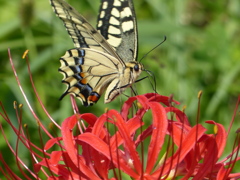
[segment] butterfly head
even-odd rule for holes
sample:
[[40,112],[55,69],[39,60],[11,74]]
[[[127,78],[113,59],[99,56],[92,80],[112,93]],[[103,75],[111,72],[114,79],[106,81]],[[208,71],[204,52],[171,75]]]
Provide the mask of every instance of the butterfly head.
[[129,69],[132,73],[134,77],[133,76],[134,80],[135,81],[144,69],[143,65],[141,64],[136,61],[129,61],[131,62],[127,62],[126,65],[126,69]]

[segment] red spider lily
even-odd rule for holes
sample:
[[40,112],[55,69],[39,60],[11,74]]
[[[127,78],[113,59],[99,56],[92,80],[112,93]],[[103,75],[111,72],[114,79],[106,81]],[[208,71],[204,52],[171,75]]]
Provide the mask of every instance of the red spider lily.
[[[15,132],[18,138],[15,151],[10,145],[5,135],[4,130],[0,123],[0,128],[11,151],[16,158],[17,165],[21,174],[27,179],[40,179],[39,175],[49,179],[59,180],[66,179],[96,180],[109,179],[125,179],[126,176],[137,180],[174,179],[178,178],[185,179],[240,179],[240,173],[232,173],[232,169],[239,159],[239,136],[237,132],[235,147],[232,152],[223,160],[219,160],[226,145],[228,134],[222,125],[213,121],[206,121],[206,123],[214,125],[214,134],[207,134],[205,129],[202,125],[198,124],[192,127],[189,122],[186,115],[180,110],[172,106],[172,104],[180,104],[169,97],[151,93],[129,98],[124,104],[121,111],[109,110],[99,117],[89,113],[83,114],[77,113],[64,120],[61,126],[58,125],[49,117],[59,129],[61,132],[61,136],[52,135],[46,129],[32,109],[32,112],[40,127],[48,135],[49,139],[42,147],[36,146],[30,139],[27,133],[23,131],[21,116],[20,112],[16,110],[19,125],[16,129],[1,104],[3,111],[1,115]],[[19,156],[18,144],[20,140],[30,152],[34,166],[33,168],[27,167]],[[4,162],[4,157],[0,156],[0,160],[3,165],[0,170],[8,179],[20,179],[12,169]],[[19,86],[22,87],[18,79],[13,64],[12,65]],[[137,112],[130,116],[132,108]],[[38,97],[41,106],[45,109]],[[25,167],[26,171],[22,169]]]

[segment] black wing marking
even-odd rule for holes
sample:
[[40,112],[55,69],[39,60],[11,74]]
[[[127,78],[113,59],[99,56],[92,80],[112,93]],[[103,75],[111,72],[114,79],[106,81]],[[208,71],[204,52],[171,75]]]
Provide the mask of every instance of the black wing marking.
[[98,20],[97,29],[103,36],[108,42],[111,45],[116,49],[116,51],[122,60],[126,62],[138,59],[137,58],[137,49],[138,43],[136,17],[134,9],[132,0],[102,0],[102,3],[99,12]]

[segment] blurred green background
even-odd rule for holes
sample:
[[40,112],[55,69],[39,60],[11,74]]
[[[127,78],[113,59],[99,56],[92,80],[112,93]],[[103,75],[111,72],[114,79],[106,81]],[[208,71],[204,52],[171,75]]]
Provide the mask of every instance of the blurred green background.
[[[214,120],[223,124],[228,128],[240,90],[240,0],[218,1],[202,0],[198,1],[192,0],[134,0],[138,23],[139,37],[139,59],[162,41],[164,36],[168,37],[165,42],[141,61],[147,69],[154,73],[156,80],[158,93],[168,96],[174,94],[174,99],[181,102],[180,109],[185,105],[187,106],[186,112],[191,123],[195,124],[198,105],[197,93],[203,89],[203,94],[201,102],[201,115],[200,119],[202,123],[206,120]],[[73,114],[68,96],[59,102],[59,98],[65,89],[65,85],[61,83],[62,75],[58,73],[59,59],[67,50],[73,48],[73,44],[61,21],[53,12],[48,0],[13,0],[9,1],[0,0],[0,94],[0,99],[3,103],[11,119],[16,122],[15,112],[13,108],[13,100],[24,104],[23,121],[31,127],[30,132],[36,131],[36,122],[28,109],[11,70],[7,49],[11,48],[11,54],[21,82],[29,101],[44,124],[48,124],[50,122],[39,105],[30,84],[26,63],[21,57],[24,51],[28,48],[31,68],[35,85],[40,97],[48,111],[59,124],[67,117]],[[95,27],[100,0],[69,0],[68,2],[78,10]],[[104,111],[105,107],[119,109],[126,96],[121,96],[109,104],[103,104],[103,97],[96,105],[86,108],[78,101],[80,112],[92,112],[100,116]],[[136,84],[139,94],[153,92],[150,80],[146,79]],[[6,144],[0,134],[0,148],[2,152],[7,152]],[[233,129],[231,139],[235,137],[234,131],[239,127],[239,115]],[[11,133],[10,129],[1,118],[0,120],[4,127],[7,134]],[[9,136],[9,140],[14,146],[16,137]],[[38,138],[38,134],[33,134],[33,138]],[[232,147],[232,140],[229,145],[228,150]],[[9,165],[13,158],[9,157]]]

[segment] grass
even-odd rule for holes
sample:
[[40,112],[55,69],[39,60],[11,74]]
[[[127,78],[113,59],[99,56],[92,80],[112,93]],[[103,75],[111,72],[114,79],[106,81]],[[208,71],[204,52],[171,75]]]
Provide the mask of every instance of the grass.
[[[135,0],[135,9],[137,14],[139,35],[139,59],[163,40],[164,35],[168,40],[142,60],[145,68],[154,72],[157,84],[157,90],[160,94],[167,95],[173,94],[175,99],[181,102],[181,106],[187,105],[186,113],[189,117],[190,121],[194,124],[197,112],[197,95],[199,91],[203,90],[201,105],[201,122],[212,119],[223,124],[228,128],[240,88],[240,43],[239,39],[240,33],[240,4],[239,0],[225,1],[214,1],[174,0],[170,1],[150,0]],[[68,98],[58,101],[58,99],[65,89],[65,85],[61,84],[62,77],[57,70],[60,65],[58,60],[68,49],[73,48],[73,44],[61,22],[53,13],[48,1],[36,1],[30,0],[24,1],[11,0],[13,1],[1,1],[0,10],[1,14],[0,25],[0,83],[1,93],[0,98],[10,115],[14,118],[14,111],[12,105],[14,99],[20,103],[25,103],[14,78],[8,59],[7,48],[10,48],[21,81],[31,103],[40,117],[45,118],[33,94],[28,77],[26,63],[20,58],[26,49],[30,50],[29,55],[34,81],[41,98],[52,116],[60,123],[65,118],[72,114]],[[71,0],[67,1],[82,13],[91,23],[95,25],[100,0]],[[94,112],[98,115],[103,113],[105,107],[119,109],[119,105],[126,97],[122,96],[108,105],[103,104],[103,97],[94,107],[84,108],[79,101],[80,112]],[[146,79],[136,85],[139,94],[154,92],[149,80]],[[29,111],[24,107],[24,123],[35,123]],[[6,145],[0,140],[0,150],[6,151]],[[236,126],[233,127],[233,133],[237,128],[240,122],[236,122]]]

